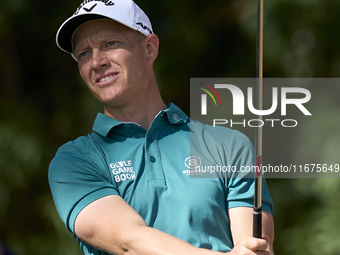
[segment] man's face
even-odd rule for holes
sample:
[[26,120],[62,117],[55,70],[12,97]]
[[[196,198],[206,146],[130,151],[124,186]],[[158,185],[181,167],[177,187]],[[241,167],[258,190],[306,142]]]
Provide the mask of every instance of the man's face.
[[147,52],[146,39],[143,35],[116,22],[111,20],[95,20],[84,24],[76,30],[73,41],[73,53],[77,60],[80,74],[94,96],[105,106],[119,107],[135,100],[137,96],[142,96],[143,91],[146,94],[149,68]]

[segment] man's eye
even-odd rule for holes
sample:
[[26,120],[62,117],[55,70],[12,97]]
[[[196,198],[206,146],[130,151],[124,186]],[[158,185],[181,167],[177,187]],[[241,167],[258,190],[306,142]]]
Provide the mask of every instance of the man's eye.
[[114,46],[117,42],[116,41],[112,41],[108,43],[108,46]]
[[80,56],[78,57],[83,58],[88,55],[88,52],[84,52],[78,55]]

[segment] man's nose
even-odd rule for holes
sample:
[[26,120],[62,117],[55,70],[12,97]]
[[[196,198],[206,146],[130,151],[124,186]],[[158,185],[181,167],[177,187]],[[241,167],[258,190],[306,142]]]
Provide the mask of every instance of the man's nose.
[[108,65],[109,63],[109,61],[107,57],[106,53],[99,50],[93,50],[92,55],[92,65],[93,69],[99,69]]

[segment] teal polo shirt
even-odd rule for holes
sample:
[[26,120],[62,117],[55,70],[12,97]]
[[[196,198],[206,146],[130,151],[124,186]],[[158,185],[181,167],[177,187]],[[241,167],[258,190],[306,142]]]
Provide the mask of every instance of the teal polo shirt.
[[[254,164],[254,149],[248,138],[239,132],[223,127],[214,127],[189,119],[175,104],[170,104],[168,108],[157,115],[147,131],[136,123],[124,123],[99,113],[93,127],[93,132],[85,137],[81,137],[60,147],[49,167],[49,183],[58,213],[69,230],[74,234],[74,222],[79,212],[86,206],[97,199],[110,195],[119,195],[138,212],[149,226],[179,238],[195,246],[223,252],[230,251],[233,246],[227,209],[243,206],[253,207],[254,185],[253,178],[240,178],[233,172],[213,171],[204,171],[204,166],[232,166],[236,169]],[[265,180],[263,190],[263,209],[270,212],[273,206]],[[80,244],[84,254],[107,254],[88,245],[75,236]]]

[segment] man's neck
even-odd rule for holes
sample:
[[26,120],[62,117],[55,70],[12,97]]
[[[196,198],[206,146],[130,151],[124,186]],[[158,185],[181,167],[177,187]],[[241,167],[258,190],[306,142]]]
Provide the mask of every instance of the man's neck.
[[138,102],[133,102],[133,103],[118,107],[104,107],[104,114],[119,121],[126,122],[133,122],[142,126],[147,131],[156,115],[161,111],[167,109],[159,94],[158,96],[154,96],[150,98],[146,98]]

